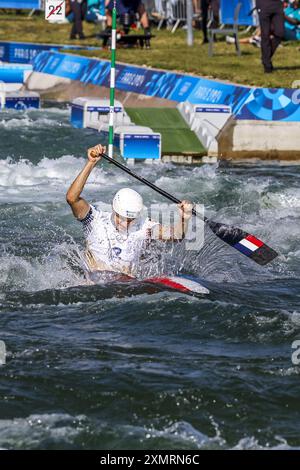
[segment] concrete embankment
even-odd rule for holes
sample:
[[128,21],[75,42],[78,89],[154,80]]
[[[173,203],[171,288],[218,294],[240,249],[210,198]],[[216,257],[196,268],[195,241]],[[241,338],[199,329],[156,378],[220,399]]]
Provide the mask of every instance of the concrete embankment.
[[218,157],[225,159],[242,159],[257,158],[267,160],[300,160],[300,122],[264,121],[244,120],[230,119],[225,125],[218,137]]

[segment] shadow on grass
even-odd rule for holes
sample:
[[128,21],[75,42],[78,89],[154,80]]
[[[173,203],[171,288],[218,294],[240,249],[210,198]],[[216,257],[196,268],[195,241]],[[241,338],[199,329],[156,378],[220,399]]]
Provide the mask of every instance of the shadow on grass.
[[275,71],[278,70],[276,71],[285,70],[300,70],[300,63],[299,65],[287,66],[277,66],[275,67]]
[[212,59],[216,57],[220,57],[229,58],[233,57],[238,58],[236,59],[242,58],[245,56],[250,56],[254,55],[252,53],[247,51],[243,51],[243,53],[239,57],[236,53],[232,52],[231,54],[229,53],[223,54],[225,53],[213,53],[213,55],[212,56],[208,56],[209,60],[210,58]]

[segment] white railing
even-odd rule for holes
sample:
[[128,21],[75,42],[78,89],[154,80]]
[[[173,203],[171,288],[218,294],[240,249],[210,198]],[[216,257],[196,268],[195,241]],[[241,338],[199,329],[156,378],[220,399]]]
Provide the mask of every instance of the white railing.
[[187,19],[187,0],[144,0],[144,3],[148,12],[151,16],[152,12],[158,15],[157,17],[159,21],[157,29],[160,29],[165,21],[170,28],[173,34],[181,23],[186,23]]

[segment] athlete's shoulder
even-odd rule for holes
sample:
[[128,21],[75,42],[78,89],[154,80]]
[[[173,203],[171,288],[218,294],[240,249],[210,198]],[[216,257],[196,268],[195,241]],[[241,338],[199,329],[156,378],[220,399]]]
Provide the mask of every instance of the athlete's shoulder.
[[96,208],[95,206],[90,204],[89,206],[89,210],[85,217],[82,219],[80,219],[80,222],[84,225],[82,226],[87,227],[91,226],[94,221],[99,221],[107,219],[108,215],[109,214],[105,212],[100,209]]

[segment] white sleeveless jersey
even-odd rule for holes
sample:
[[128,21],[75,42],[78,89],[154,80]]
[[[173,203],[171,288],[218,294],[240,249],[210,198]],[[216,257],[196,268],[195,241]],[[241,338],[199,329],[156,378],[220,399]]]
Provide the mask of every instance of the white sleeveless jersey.
[[90,210],[84,219],[79,221],[83,223],[84,233],[88,248],[96,262],[101,262],[115,270],[121,270],[131,267],[133,263],[137,263],[146,240],[151,238],[151,229],[160,223],[152,221],[148,218],[141,218],[137,220],[130,226],[128,231],[124,232],[119,232],[116,228],[113,222],[113,217],[112,213],[102,211],[97,209],[93,206],[90,206]]

